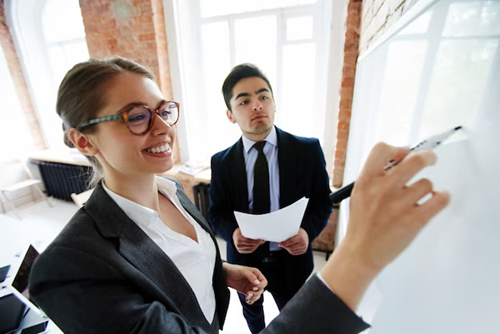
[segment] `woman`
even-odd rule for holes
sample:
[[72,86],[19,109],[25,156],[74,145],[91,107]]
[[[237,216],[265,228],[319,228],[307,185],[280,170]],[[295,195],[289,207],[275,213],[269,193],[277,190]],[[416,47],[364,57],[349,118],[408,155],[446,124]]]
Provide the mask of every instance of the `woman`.
[[[185,195],[179,183],[155,176],[173,167],[172,150],[180,106],[174,101],[165,101],[150,71],[131,61],[121,58],[107,60],[92,60],[77,65],[67,73],[59,89],[57,111],[63,120],[67,140],[89,158],[102,179],[97,178],[95,190],[85,206],[79,210],[56,239],[38,258],[31,273],[30,292],[36,302],[65,333],[216,333],[223,325],[228,305],[228,286],[246,294],[249,304],[258,299],[267,283],[259,270],[222,263],[214,237],[207,224]],[[388,173],[382,172],[385,162],[393,158],[404,157],[409,151],[379,144],[372,153],[355,187],[351,201],[351,220],[346,238],[319,275],[313,276],[297,295],[263,333],[358,333],[368,326],[353,313],[371,280],[408,245],[425,223],[445,206],[448,200],[446,193],[434,192],[428,180],[422,180],[409,187],[404,185],[420,170],[435,161],[435,156],[430,151],[412,155]],[[434,197],[420,207],[415,203],[429,192]]]

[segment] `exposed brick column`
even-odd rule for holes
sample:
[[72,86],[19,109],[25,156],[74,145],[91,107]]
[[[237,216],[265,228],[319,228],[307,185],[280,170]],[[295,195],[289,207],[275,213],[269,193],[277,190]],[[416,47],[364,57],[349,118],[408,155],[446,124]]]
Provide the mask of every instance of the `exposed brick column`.
[[[96,58],[108,57],[117,55],[135,60],[151,69],[156,76],[160,88],[166,99],[172,99],[172,93],[166,32],[165,28],[163,4],[161,0],[80,0],[83,21],[85,28],[87,44],[90,56]],[[174,145],[174,155],[177,163],[180,155],[177,140]]]
[[17,53],[8,26],[6,25],[4,11],[4,4],[3,0],[0,0],[0,45],[2,48],[7,64],[21,107],[21,109],[26,120],[31,138],[32,147],[36,149],[45,149],[46,145],[37,116],[35,112],[31,98]]
[[340,101],[338,122],[337,129],[337,140],[336,144],[332,185],[337,188],[342,186],[349,133],[354,86],[354,82],[356,71],[356,65],[359,52],[360,26],[360,17],[362,0],[350,0],[348,6],[346,25],[343,68],[340,92]]
[[153,13],[154,13],[153,17],[158,61],[158,68],[160,75],[158,76],[161,89],[167,99],[172,99],[172,88],[171,84],[169,60],[167,40],[167,35],[165,23],[163,4],[163,0],[151,0]]

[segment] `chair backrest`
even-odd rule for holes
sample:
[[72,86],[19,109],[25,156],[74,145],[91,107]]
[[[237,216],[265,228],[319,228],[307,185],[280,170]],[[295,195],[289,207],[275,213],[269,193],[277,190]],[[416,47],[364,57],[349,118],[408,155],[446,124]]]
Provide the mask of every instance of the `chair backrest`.
[[94,189],[90,189],[86,191],[79,194],[73,193],[72,192],[71,197],[74,202],[79,208],[82,207],[89,198],[91,195]]
[[9,160],[0,161],[0,187],[4,186],[8,186],[27,179],[33,179],[33,175],[25,163],[20,159],[13,159]]

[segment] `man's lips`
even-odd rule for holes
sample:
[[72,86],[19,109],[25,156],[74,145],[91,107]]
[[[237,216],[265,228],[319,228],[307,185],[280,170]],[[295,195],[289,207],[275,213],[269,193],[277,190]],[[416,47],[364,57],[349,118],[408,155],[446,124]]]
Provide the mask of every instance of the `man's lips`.
[[251,119],[254,120],[260,120],[268,117],[265,115],[257,115],[259,116],[255,116],[255,117]]

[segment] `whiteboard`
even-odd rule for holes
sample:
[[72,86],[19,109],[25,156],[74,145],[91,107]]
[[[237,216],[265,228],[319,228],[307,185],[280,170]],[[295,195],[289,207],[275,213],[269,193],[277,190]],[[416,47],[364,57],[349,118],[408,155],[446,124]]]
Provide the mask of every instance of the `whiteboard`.
[[[438,160],[437,165],[422,172],[418,177],[428,177],[438,189],[447,189],[452,195],[450,205],[428,225],[406,251],[382,272],[374,283],[382,298],[373,311],[371,334],[445,334],[500,333],[500,180],[500,1],[458,1],[440,0],[418,8],[419,12],[408,13],[415,18],[400,27],[382,43],[359,59],[357,74],[344,183],[355,180],[370,150],[376,142],[383,141],[395,145],[411,145],[430,136],[450,129],[458,125],[464,126],[464,131],[435,150]],[[348,200],[342,203],[341,227],[346,225]],[[370,304],[366,299],[374,296],[369,293],[363,302]]]

